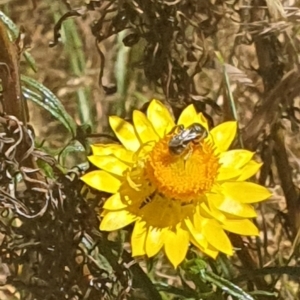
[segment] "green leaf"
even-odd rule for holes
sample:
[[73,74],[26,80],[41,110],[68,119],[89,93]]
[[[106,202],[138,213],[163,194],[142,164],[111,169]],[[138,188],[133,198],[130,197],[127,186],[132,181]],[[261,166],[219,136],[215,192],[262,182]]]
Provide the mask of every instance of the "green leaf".
[[19,29],[13,21],[5,14],[0,9],[0,18],[3,23],[4,23],[8,30],[10,39],[11,41],[15,41],[18,38],[19,34]]
[[67,162],[67,158],[71,158],[70,154],[72,153],[76,153],[81,152],[85,154],[86,151],[82,144],[78,141],[77,140],[73,140],[62,150],[59,156],[59,162],[64,166],[65,166]]
[[193,275],[201,273],[202,271],[206,269],[207,265],[207,263],[203,260],[199,258],[194,259],[190,260],[184,262],[183,267],[186,270],[191,274]]
[[238,286],[237,286],[226,279],[223,278],[213,273],[205,271],[202,271],[200,274],[203,279],[215,285],[221,289],[228,294],[238,299],[243,300],[254,300],[254,299],[251,295],[247,293]]
[[[221,290],[234,297],[241,300],[254,300],[254,298],[239,287],[228,280],[214,273],[207,271],[206,264],[202,259],[197,258],[187,261],[183,266],[186,271],[193,276],[193,280],[195,283],[197,285],[203,281],[214,285],[221,289]],[[194,276],[198,274],[198,277]]]
[[66,127],[71,133],[74,138],[76,134],[76,124],[70,115],[68,114],[58,98],[47,88],[42,84],[35,80],[24,75],[21,75],[22,87],[22,91],[25,98],[30,100],[41,107],[45,109],[50,113]]
[[50,178],[55,179],[54,171],[53,170],[51,166],[44,161],[39,159],[37,160],[37,164],[40,170],[42,170],[46,176],[46,177]]
[[166,283],[160,282],[158,283],[156,283],[155,286],[159,292],[164,292],[169,294],[173,294],[180,297],[184,297],[185,300],[191,299],[191,300],[196,298],[197,297],[197,293],[195,291],[187,290],[172,286],[172,285]]
[[254,291],[248,293],[251,294],[253,296],[260,296],[269,297],[278,298],[278,293],[274,292],[270,292],[258,290]]
[[[11,42],[15,42],[18,38],[20,34],[20,31],[17,25],[5,14],[0,10],[0,19],[8,29],[8,34],[11,41]],[[37,69],[36,64],[34,59],[29,52],[25,50],[26,51],[22,51],[22,53],[25,59],[34,72],[37,72]]]
[[27,51],[25,51],[24,50],[23,55],[26,61],[31,68],[36,74],[37,71],[37,67],[36,62],[32,55]]

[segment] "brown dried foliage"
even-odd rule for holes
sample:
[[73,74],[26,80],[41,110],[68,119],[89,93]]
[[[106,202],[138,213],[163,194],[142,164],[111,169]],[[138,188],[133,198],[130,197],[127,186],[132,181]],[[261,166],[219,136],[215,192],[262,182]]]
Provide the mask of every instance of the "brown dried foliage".
[[[197,109],[205,114],[212,123],[221,118],[228,120],[233,119],[234,113],[223,74],[224,66],[234,88],[233,95],[238,108],[237,112],[241,128],[241,140],[247,149],[256,150],[264,163],[259,179],[260,183],[274,187],[276,201],[260,205],[258,222],[263,237],[255,241],[242,239],[238,236],[231,235],[232,243],[240,249],[234,261],[238,267],[234,272],[235,282],[243,282],[242,286],[252,290],[274,291],[286,286],[284,280],[280,281],[278,275],[287,274],[289,285],[281,290],[281,298],[295,299],[299,286],[294,287],[293,280],[299,281],[299,225],[300,216],[299,193],[299,150],[293,139],[299,141],[299,71],[298,54],[300,49],[297,35],[300,4],[298,0],[284,12],[281,1],[247,0],[242,1],[208,0],[179,0],[169,1],[151,0],[99,1],[79,5],[66,1],[61,1],[69,10],[55,25],[52,47],[59,43],[61,24],[70,17],[84,18],[92,12],[97,18],[91,26],[91,31],[100,60],[99,73],[99,83],[108,97],[114,95],[118,88],[114,81],[104,84],[107,69],[113,67],[103,44],[116,42],[112,38],[125,30],[126,34],[122,44],[132,49],[137,46],[142,48],[140,58],[127,67],[142,70],[145,78],[143,85],[155,87],[155,91],[163,97],[173,110],[175,117],[188,103],[194,103]],[[27,126],[23,115],[24,109],[17,102],[22,98],[12,93],[19,90],[17,55],[8,42],[0,54],[0,75],[4,89],[2,95],[3,114],[0,119],[1,126],[0,145],[0,194],[2,215],[13,215],[8,224],[0,220],[0,230],[3,235],[3,241],[0,248],[2,261],[9,266],[11,274],[7,281],[26,293],[28,299],[97,299],[135,297],[131,287],[131,276],[127,267],[131,259],[126,252],[118,252],[117,246],[96,230],[98,223],[95,211],[98,205],[97,201],[87,202],[82,195],[78,172],[63,174],[52,157],[35,149],[32,130]],[[55,180],[49,180],[32,164],[41,159],[55,169]],[[143,278],[145,299],[157,299],[161,298],[150,282]],[[115,273],[110,273],[96,263],[95,250],[108,260]],[[134,279],[145,275],[137,264],[130,268]],[[221,66],[215,57],[215,51],[220,51],[228,65]],[[12,184],[15,174],[22,174],[23,182]],[[289,295],[289,286],[294,288],[294,296]],[[92,245],[88,251],[83,239]],[[140,288],[139,282],[134,282],[132,286]],[[11,102],[17,105],[10,111]],[[1,38],[6,39],[2,29]],[[107,196],[97,195],[98,199]],[[268,299],[261,295],[259,299]]]

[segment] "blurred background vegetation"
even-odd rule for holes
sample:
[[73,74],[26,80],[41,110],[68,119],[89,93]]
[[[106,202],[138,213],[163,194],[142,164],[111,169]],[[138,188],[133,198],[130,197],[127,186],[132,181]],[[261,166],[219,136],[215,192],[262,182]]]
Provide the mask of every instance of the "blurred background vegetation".
[[[299,183],[300,159],[300,85],[299,58],[300,0],[82,0],[0,0],[0,81],[1,85],[0,146],[0,259],[0,299],[241,299],[300,299],[299,233],[300,223]],[[226,120],[238,120],[240,132],[236,145],[257,152],[257,158],[265,163],[256,181],[272,189],[273,199],[256,206],[259,216],[256,221],[261,233],[259,238],[242,238],[230,235],[233,245],[239,249],[233,259],[220,255],[215,262],[190,249],[189,262],[174,271],[161,255],[147,261],[133,261],[126,243],[131,227],[115,235],[98,232],[97,211],[107,196],[85,188],[78,178],[89,167],[86,160],[90,143],[115,140],[108,126],[108,115],[117,115],[130,119],[133,108],[145,111],[148,101],[154,97],[164,101],[176,118],[187,104],[193,103],[199,112],[203,112],[212,126]]]

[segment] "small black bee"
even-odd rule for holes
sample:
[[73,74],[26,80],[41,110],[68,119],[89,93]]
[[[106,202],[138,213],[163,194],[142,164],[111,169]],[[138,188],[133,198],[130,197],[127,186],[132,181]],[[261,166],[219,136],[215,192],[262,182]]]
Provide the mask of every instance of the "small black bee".
[[175,134],[170,140],[168,145],[170,153],[174,155],[180,155],[185,152],[191,142],[195,143],[199,143],[203,140],[208,136],[208,132],[201,124],[197,123],[194,123],[191,125],[186,128],[185,129],[183,125],[179,125],[174,128],[173,131],[175,130]]

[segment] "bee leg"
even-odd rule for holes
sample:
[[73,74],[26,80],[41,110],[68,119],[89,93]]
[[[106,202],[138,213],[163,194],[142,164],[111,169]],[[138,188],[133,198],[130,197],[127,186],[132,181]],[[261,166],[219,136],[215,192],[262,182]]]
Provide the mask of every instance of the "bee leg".
[[191,144],[188,144],[187,148],[186,149],[186,153],[185,153],[183,158],[185,162],[186,161],[190,158],[190,157],[193,151]]

